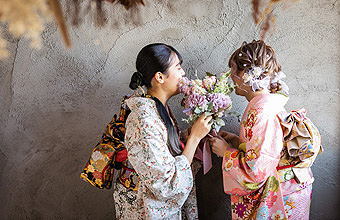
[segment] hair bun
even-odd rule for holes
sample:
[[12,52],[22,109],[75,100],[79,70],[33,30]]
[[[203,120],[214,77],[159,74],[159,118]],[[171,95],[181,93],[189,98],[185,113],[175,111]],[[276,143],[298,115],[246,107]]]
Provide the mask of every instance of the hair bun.
[[271,93],[275,93],[281,90],[282,89],[282,85],[280,83],[276,82],[275,83],[271,83],[270,85],[270,89],[269,89]]
[[141,86],[145,85],[144,78],[143,80],[143,76],[140,72],[136,71],[138,72],[134,72],[131,78],[131,80],[129,86],[132,90],[136,90],[139,86]]

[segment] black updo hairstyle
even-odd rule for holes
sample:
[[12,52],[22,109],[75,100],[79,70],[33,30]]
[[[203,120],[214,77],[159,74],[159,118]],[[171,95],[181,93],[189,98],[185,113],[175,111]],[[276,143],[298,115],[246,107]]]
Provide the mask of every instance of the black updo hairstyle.
[[[136,63],[136,67],[137,71],[132,75],[131,80],[129,87],[134,90],[141,86],[146,86],[147,88],[151,88],[151,81],[157,72],[160,72],[166,75],[169,68],[175,59],[176,54],[181,64],[183,61],[182,57],[177,50],[170,46],[162,43],[154,43],[146,46],[138,53]],[[179,137],[175,128],[171,120],[168,112],[165,107],[157,98],[153,97],[156,103],[157,110],[163,121],[167,129],[169,143],[168,147],[171,154],[175,156],[182,154],[182,149]]]

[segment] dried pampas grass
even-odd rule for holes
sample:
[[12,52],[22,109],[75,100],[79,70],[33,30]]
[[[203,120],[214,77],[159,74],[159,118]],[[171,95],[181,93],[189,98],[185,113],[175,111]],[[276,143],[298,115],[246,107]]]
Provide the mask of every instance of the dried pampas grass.
[[[276,6],[277,4],[282,2],[283,3],[289,4],[293,2],[297,2],[299,0],[268,0],[270,1],[262,0],[252,0],[252,13],[255,24],[257,24],[261,23],[260,26],[260,35],[262,40],[263,40],[268,32],[273,26],[275,30],[275,20],[276,16],[273,14],[273,10]],[[260,8],[264,8],[264,9],[261,13]]]
[[[20,0],[0,0],[0,22],[5,22],[8,26],[8,30],[14,37],[18,38],[22,36],[26,38],[31,40],[30,46],[34,48],[41,48],[41,34],[44,29],[44,23],[51,20],[48,6],[45,0],[28,0],[24,1]],[[2,36],[0,36],[0,54],[1,58],[8,57],[8,52],[6,48],[6,42]]]
[[[63,15],[60,3],[60,0],[0,0],[0,22],[5,23],[8,28],[8,32],[12,34],[15,38],[24,37],[31,40],[30,46],[34,48],[41,48],[41,33],[43,32],[46,23],[52,21],[52,14],[59,27],[61,34],[66,45],[69,49],[71,46],[71,42],[69,37],[64,15]],[[126,10],[133,8],[136,8],[140,5],[145,5],[144,0],[86,0],[88,3],[88,8],[87,12],[92,11],[93,7],[95,10],[95,26],[103,26],[109,18],[105,13],[103,8],[104,2],[108,3],[105,6],[123,5]],[[79,17],[80,16],[81,6],[84,0],[64,0],[64,2],[69,9],[75,13],[70,13],[72,17],[72,25],[78,25],[81,21]],[[7,41],[2,37],[0,28],[0,59],[8,57],[9,53],[7,49]],[[134,15],[131,12],[131,17]],[[115,4],[108,4],[109,2]]]

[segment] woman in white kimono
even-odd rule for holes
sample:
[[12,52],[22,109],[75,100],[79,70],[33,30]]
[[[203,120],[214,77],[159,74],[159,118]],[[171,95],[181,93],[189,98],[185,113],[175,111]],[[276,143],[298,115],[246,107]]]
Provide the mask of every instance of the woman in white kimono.
[[125,101],[131,112],[128,117],[126,123],[125,146],[128,153],[128,160],[138,175],[138,187],[136,191],[128,189],[118,182],[115,186],[114,194],[116,218],[129,220],[138,219],[182,219],[181,209],[191,192],[192,198],[188,204],[184,205],[187,209],[184,219],[198,219],[197,208],[194,191],[192,194],[193,184],[193,174],[190,165],[199,142],[211,129],[211,117],[201,116],[193,125],[185,146],[180,141],[176,128],[176,123],[167,104],[168,100],[179,93],[179,83],[185,73],[181,67],[182,60],[181,56],[173,47],[163,44],[151,44],[146,46],[138,53],[136,64],[137,71],[133,74],[129,87],[134,90],[144,85],[147,87],[147,95],[131,97]]

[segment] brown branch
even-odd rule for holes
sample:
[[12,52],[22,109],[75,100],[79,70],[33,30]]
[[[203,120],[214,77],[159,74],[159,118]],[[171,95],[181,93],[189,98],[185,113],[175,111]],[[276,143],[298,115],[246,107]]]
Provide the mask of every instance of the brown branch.
[[67,27],[65,21],[60,4],[59,0],[49,0],[50,6],[53,12],[57,23],[60,29],[61,33],[63,37],[64,43],[65,43],[67,48],[70,48],[71,46],[70,38],[69,37]]

